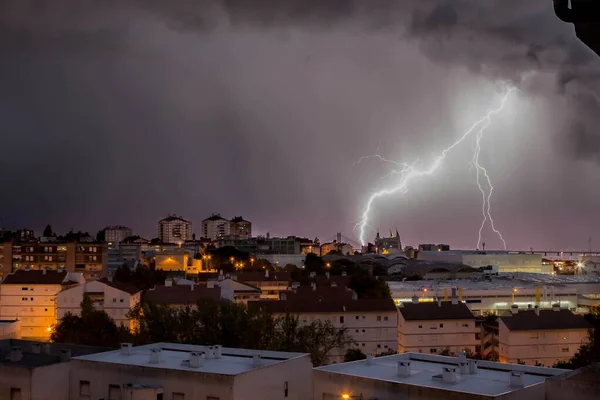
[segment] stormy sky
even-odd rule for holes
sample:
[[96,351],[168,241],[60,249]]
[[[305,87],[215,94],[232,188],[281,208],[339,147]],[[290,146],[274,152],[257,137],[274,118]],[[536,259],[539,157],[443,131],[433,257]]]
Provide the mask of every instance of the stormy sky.
[[[387,158],[426,165],[490,109],[498,106],[507,83],[518,88],[483,135],[481,159],[493,182],[492,213],[510,248],[587,248],[590,235],[600,249],[599,213],[600,182],[600,60],[574,37],[573,27],[557,19],[548,0],[507,1],[503,0],[282,0],[132,0],[39,2],[31,0],[0,0],[0,216],[3,227],[42,229],[48,222],[57,230],[97,230],[109,224],[126,224],[145,237],[155,237],[157,220],[173,212],[192,220],[199,234],[201,220],[216,211],[229,218],[240,214],[254,223],[255,232],[331,239],[338,230],[357,243],[355,225],[371,192],[395,184],[390,165],[372,158],[356,164],[359,157],[377,153]],[[405,243],[444,242],[456,248],[475,248],[481,217],[481,200],[471,162],[474,141],[470,139],[450,154],[436,175],[411,185],[409,192],[376,201],[371,215],[369,236],[398,228]],[[488,248],[499,248],[501,243],[487,227],[483,234]]]

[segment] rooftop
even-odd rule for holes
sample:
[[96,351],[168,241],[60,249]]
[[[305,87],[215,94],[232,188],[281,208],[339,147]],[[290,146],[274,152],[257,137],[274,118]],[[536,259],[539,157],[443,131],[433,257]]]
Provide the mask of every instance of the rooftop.
[[539,315],[536,315],[535,310],[520,310],[515,314],[510,314],[499,317],[509,330],[513,331],[526,330],[550,330],[573,329],[591,329],[592,325],[581,316],[573,314],[569,309],[561,309],[559,310],[538,310]]
[[212,214],[211,216],[203,220],[203,222],[208,221],[217,221],[221,220],[228,221],[219,214]]
[[141,290],[131,285],[117,281],[111,281],[107,278],[103,278],[98,281],[119,290],[130,294],[134,294],[140,292]]
[[3,284],[34,284],[57,285],[61,285],[67,276],[67,271],[45,270],[18,270],[6,276],[2,283]]
[[184,305],[195,305],[201,299],[221,300],[221,289],[217,287],[215,288],[208,288],[204,286],[192,285],[175,285],[171,286],[158,286],[145,292],[144,299],[145,301],[157,303]]
[[[473,374],[460,374],[459,358],[415,353],[405,353],[371,359],[371,365],[365,360],[331,365],[315,368],[316,373],[320,371],[406,385],[412,385],[462,393],[487,396],[500,396],[523,388],[519,386],[511,385],[511,371],[523,373],[524,387],[530,387],[544,382],[546,378],[570,372],[566,370],[510,364],[505,364],[487,361],[477,361],[477,371]],[[445,367],[457,367],[455,383],[446,382],[440,377]],[[402,361],[410,361],[410,372],[408,376],[399,376],[398,363]]]
[[461,302],[454,304],[450,301],[442,301],[438,302],[402,303],[401,307],[399,307],[399,311],[405,320],[413,320],[417,321],[424,320],[456,320],[475,319],[472,313],[467,306],[467,305]]
[[165,218],[160,220],[159,223],[161,222],[180,221],[181,221],[189,223],[191,222],[186,220],[183,217],[172,214],[170,215],[169,215]]
[[[248,372],[257,368],[274,365],[291,359],[308,356],[303,353],[279,352],[231,348],[221,348],[221,356],[205,358],[207,354],[212,354],[209,346],[163,343],[156,343],[144,346],[132,347],[130,355],[123,354],[121,350],[106,352],[78,357],[74,359],[88,361],[124,365],[129,365],[152,368],[176,370],[227,375],[236,375]],[[188,361],[192,352],[203,353],[199,367],[190,367]],[[160,349],[160,361],[156,363],[150,363],[151,349]],[[257,364],[253,356],[261,356],[260,360]]]
[[313,288],[304,286],[305,287],[299,287],[291,291],[281,292],[279,301],[268,300],[254,301],[248,304],[249,307],[260,308],[275,313],[315,313],[350,312],[398,312],[393,300],[389,299],[357,299],[354,292],[344,287],[335,287],[317,286]]
[[[91,354],[111,350],[110,348],[101,347],[78,345],[54,343],[42,343],[34,341],[11,339],[0,340],[0,364],[7,365],[19,366],[27,368],[32,368],[49,365],[65,361],[69,358],[64,356],[70,352],[70,357]],[[21,356],[11,360],[11,350],[16,347],[21,349]]]

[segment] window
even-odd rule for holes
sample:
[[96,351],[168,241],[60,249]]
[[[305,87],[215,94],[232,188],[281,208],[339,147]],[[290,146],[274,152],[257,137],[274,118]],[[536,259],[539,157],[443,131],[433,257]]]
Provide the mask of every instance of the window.
[[377,321],[380,322],[381,320],[381,316],[377,316]]
[[467,323],[465,323],[463,324],[462,325],[463,328],[468,328],[469,326],[469,324]]
[[109,391],[108,400],[121,400],[121,389],[119,385],[110,384],[109,387]]
[[116,303],[116,298],[111,299],[113,300],[113,303]]
[[422,325],[418,325],[418,328],[422,328],[423,326]]
[[563,347],[565,348],[561,348],[561,352],[569,352],[569,348],[567,347]]
[[288,381],[285,381],[284,384],[284,397],[287,398],[288,396],[289,390],[288,385]]
[[357,321],[359,318],[358,314],[355,318]]
[[79,384],[79,392],[80,396],[85,396],[89,397],[90,395],[90,382],[88,381],[80,381]]
[[437,353],[437,349],[433,348],[431,348],[430,351],[430,353]]
[[175,393],[175,391],[172,395],[172,400],[185,400],[185,395],[182,393]]
[[362,343],[362,347],[365,347],[365,343]]
[[10,391],[10,400],[21,400],[21,389],[19,388],[11,388]]
[[388,316],[384,316],[384,321],[388,321]]
[[124,301],[121,297],[120,302],[121,303],[125,302]]
[[377,348],[381,348],[381,344],[377,344]]
[[440,323],[439,326],[441,328],[443,328],[444,324],[442,323]]
[[26,291],[29,289],[26,287],[22,287],[21,291],[22,289],[22,291]]
[[340,316],[339,321],[340,323],[344,323],[344,316]]

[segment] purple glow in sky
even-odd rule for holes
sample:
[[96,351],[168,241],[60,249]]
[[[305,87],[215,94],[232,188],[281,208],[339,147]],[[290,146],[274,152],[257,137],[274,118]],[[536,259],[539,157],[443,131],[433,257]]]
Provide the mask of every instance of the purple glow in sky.
[[[229,217],[240,215],[254,223],[255,232],[331,239],[338,230],[358,242],[357,224],[369,195],[388,182],[389,165],[373,159],[354,164],[360,157],[378,152],[386,158],[425,165],[497,103],[500,83],[510,82],[520,89],[485,131],[480,158],[494,184],[493,216],[510,248],[586,248],[590,235],[600,245],[597,205],[599,186],[600,60],[573,36],[573,27],[555,18],[550,1],[461,0],[367,1],[268,0],[160,1],[153,0],[93,1],[61,0],[46,9],[26,0],[0,0],[0,116],[2,135],[0,217],[5,227],[42,229],[49,222],[55,230],[81,229],[93,232],[109,224],[124,224],[146,237],[156,235],[156,222],[170,212],[190,219],[199,235],[201,221],[215,211]],[[370,236],[398,228],[404,243],[445,242],[456,248],[473,248],[481,220],[481,197],[472,166],[472,140],[448,155],[443,170],[402,194],[378,202],[370,220]],[[487,229],[482,234],[490,250],[503,244]]]

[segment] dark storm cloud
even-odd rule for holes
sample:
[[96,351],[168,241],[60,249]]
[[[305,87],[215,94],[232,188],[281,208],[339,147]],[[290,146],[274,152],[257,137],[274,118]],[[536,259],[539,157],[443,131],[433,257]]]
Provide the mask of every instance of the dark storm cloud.
[[[420,88],[410,74],[422,69],[419,50],[438,65],[430,80],[442,86],[445,68],[466,66],[476,75],[518,82],[524,91],[539,95],[559,93],[571,102],[564,111],[565,129],[556,134],[556,143],[580,157],[596,159],[600,148],[593,127],[598,125],[597,60],[574,37],[573,27],[556,20],[548,0],[508,2],[504,1],[282,0],[130,0],[41,2],[30,0],[0,0],[0,117],[2,121],[1,185],[6,191],[0,199],[0,214],[9,225],[40,228],[49,221],[61,229],[97,229],[108,223],[127,223],[146,234],[153,234],[154,221],[168,212],[182,213],[197,225],[208,213],[242,214],[266,230],[275,229],[284,234],[328,235],[352,225],[361,197],[373,181],[358,181],[349,167],[356,158],[375,149],[376,136],[365,138],[371,118],[382,109],[404,109],[417,116]],[[433,124],[450,125],[443,111],[450,97],[430,99],[440,105],[434,121],[426,111],[418,117]],[[541,71],[555,75],[552,87],[537,79],[521,83],[523,73]],[[429,125],[418,126],[402,115],[407,132],[433,128]],[[397,56],[399,45],[406,54]]]

